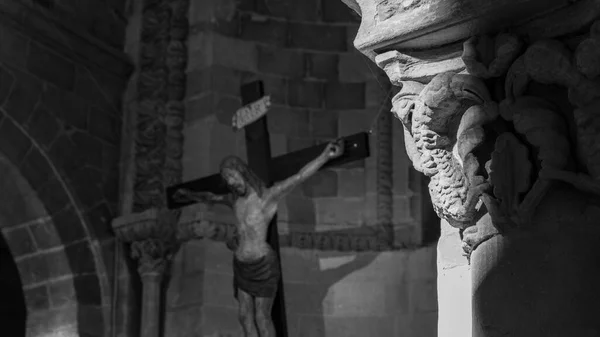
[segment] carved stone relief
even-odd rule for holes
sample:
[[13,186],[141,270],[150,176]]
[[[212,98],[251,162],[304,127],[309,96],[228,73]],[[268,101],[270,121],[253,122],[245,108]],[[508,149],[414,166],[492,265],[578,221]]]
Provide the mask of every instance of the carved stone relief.
[[[116,219],[113,223],[113,227],[121,239],[132,244],[132,257],[139,259],[141,269],[160,266],[177,244],[176,234],[179,212],[166,209],[165,188],[181,181],[182,171],[184,104],[186,81],[187,48],[186,42],[189,26],[188,18],[189,0],[172,0],[168,1],[150,0],[144,2],[139,61],[137,69],[137,100],[135,106],[135,168],[133,206],[134,215]],[[159,253],[165,256],[154,256]]]
[[[411,81],[398,81],[402,88],[393,99],[393,113],[404,124],[406,150],[416,169],[431,178],[429,188],[435,211],[452,225],[461,229],[467,255],[482,242],[499,233],[541,226],[536,210],[541,204],[559,206],[561,198],[575,198],[583,202],[581,210],[564,209],[560,222],[586,226],[591,220],[587,214],[597,214],[600,201],[600,68],[600,22],[595,22],[590,29],[590,33],[575,44],[568,44],[557,39],[538,40],[527,46],[520,36],[502,33],[494,37],[478,36],[465,41],[462,57],[466,70],[460,73],[446,72],[438,74],[427,83]],[[560,224],[545,224],[552,227]]]

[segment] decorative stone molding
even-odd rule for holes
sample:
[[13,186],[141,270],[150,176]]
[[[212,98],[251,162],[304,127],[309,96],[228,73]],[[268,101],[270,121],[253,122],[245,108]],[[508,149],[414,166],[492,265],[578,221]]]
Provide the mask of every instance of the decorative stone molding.
[[188,30],[187,14],[189,7],[189,0],[180,0],[162,1],[153,0],[144,2],[140,63],[139,68],[138,97],[136,116],[137,128],[135,146],[135,156],[136,170],[133,212],[140,212],[150,208],[166,208],[165,188],[181,181],[182,171],[181,159],[183,151],[183,122],[185,117],[183,100],[185,95],[187,54],[186,41]]
[[[386,240],[382,239],[382,229],[378,226],[366,226],[359,228],[335,231],[313,232],[305,232],[292,230],[288,233],[280,233],[279,242],[281,247],[293,247],[303,249],[309,249],[325,251],[386,251],[413,248],[405,246],[399,247],[393,247],[391,243]],[[219,242],[229,243],[236,236],[236,226],[232,219],[213,218],[213,214],[207,211],[200,205],[192,205],[184,208],[177,231],[177,237],[179,241],[185,241],[204,238]]]
[[156,209],[150,209],[144,212],[128,215],[117,218],[113,220],[112,226],[118,238],[123,241],[131,244],[131,256],[139,261],[139,271],[141,275],[148,273],[162,273],[167,262],[174,252],[177,246],[176,232],[177,214],[164,209],[160,210]]

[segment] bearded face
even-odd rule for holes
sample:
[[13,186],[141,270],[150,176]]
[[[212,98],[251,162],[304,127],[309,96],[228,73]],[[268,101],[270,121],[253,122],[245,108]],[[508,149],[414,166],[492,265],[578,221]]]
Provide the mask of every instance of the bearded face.
[[224,169],[220,172],[223,178],[231,192],[238,196],[245,196],[247,193],[247,185],[241,174],[237,171],[232,169]]
[[440,217],[457,227],[466,227],[472,224],[475,218],[478,195],[473,188],[481,184],[481,179],[476,179],[475,175],[479,166],[471,151],[483,141],[483,132],[481,125],[494,118],[497,113],[483,107],[491,100],[483,82],[473,76],[445,73],[437,76],[427,85],[414,82],[403,83],[402,90],[393,99],[393,113],[403,122],[406,149],[415,169],[431,177],[429,188],[434,208]]

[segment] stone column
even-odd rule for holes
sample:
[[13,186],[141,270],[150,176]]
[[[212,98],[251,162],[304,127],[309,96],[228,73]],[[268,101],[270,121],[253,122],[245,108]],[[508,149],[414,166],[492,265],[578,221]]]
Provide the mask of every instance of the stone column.
[[140,332],[142,337],[159,337],[161,333],[161,321],[160,312],[162,304],[161,299],[162,282],[170,259],[175,249],[176,225],[177,218],[175,213],[168,210],[151,209],[144,212],[123,216],[113,221],[113,227],[118,237],[125,242],[131,243],[131,256],[138,261],[138,271],[142,280],[141,327]]
[[[430,178],[429,189],[435,211],[455,229],[444,228],[439,244],[440,336],[466,336],[466,331],[448,333],[455,327],[465,328],[469,320],[460,318],[454,323],[448,314],[472,311],[472,337],[515,336],[600,336],[599,308],[600,254],[597,248],[600,243],[600,135],[600,4],[593,0],[513,0],[509,1],[427,0],[341,0],[363,17],[354,45],[385,71],[393,84],[401,87],[400,93],[393,98],[393,112],[404,124],[406,150],[416,169]],[[472,280],[465,276],[462,290],[452,293],[449,283],[461,277],[452,276],[451,267],[467,269],[466,265],[454,259],[459,234],[465,254],[470,258]]]
[[459,232],[456,228],[451,227],[446,221],[441,221],[441,234],[438,242],[437,251],[437,273],[438,305],[438,337],[470,337],[472,328],[471,273],[471,268],[461,249],[462,244]]
[[164,242],[156,239],[145,239],[147,240],[138,241],[131,243],[132,254],[138,261],[139,265],[138,270],[142,281],[141,330],[141,336],[148,337],[159,337],[160,330],[160,326],[161,290],[162,281],[165,273],[168,261]]

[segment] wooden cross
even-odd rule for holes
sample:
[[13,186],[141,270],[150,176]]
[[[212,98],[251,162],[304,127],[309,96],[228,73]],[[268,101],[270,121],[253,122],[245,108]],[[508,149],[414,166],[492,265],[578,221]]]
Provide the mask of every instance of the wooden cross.
[[[245,127],[245,135],[248,163],[250,169],[270,187],[274,182],[283,180],[295,174],[305,165],[323,152],[327,144],[322,144],[276,157],[271,159],[270,143],[266,117],[265,115],[254,121],[252,116],[245,120],[252,122]],[[184,202],[176,201],[172,195],[179,189],[186,189],[198,192],[210,192],[220,195],[230,193],[219,173],[210,176],[172,186],[166,189],[168,206],[171,210],[195,203],[194,201]],[[350,162],[369,157],[368,133],[363,132],[342,138],[344,142],[344,151],[343,155],[326,163],[322,168],[339,166]],[[278,337],[287,337],[287,330],[282,277],[280,279],[279,285],[272,312],[272,317]],[[263,82],[257,81],[241,86],[242,105],[246,106],[259,101],[264,95]],[[275,215],[269,225],[267,241],[279,256],[279,237],[277,227],[277,215]]]

